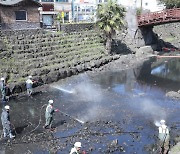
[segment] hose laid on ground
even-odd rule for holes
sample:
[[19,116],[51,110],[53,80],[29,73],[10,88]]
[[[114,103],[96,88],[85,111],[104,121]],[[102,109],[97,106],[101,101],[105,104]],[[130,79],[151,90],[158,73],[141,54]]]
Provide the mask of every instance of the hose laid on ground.
[[[44,104],[41,108],[40,113],[40,117],[38,125],[32,130],[29,132],[28,133],[28,134],[33,132],[40,126],[42,119],[42,109],[46,106],[48,105],[46,104]],[[16,131],[16,130],[15,126],[11,123],[11,124],[13,127],[13,129],[16,135],[18,134]]]
[[[33,132],[40,126],[42,119],[42,111],[44,107],[48,105],[49,104],[45,104],[41,107],[40,112],[40,117],[38,125],[32,130],[29,132],[27,133],[29,134]],[[58,111],[61,113],[71,118],[72,119],[77,121],[81,123],[85,123],[84,122],[78,119],[74,118],[71,116],[61,111]],[[14,126],[14,128],[15,128],[15,127]],[[17,132],[16,131],[16,133],[17,133]]]
[[[28,132],[28,134],[29,134],[35,131],[40,125],[42,121],[42,111],[45,106],[47,106],[47,104],[45,104],[41,107],[40,112],[40,116],[38,124],[34,129]],[[58,111],[61,113],[69,117],[74,120],[78,121],[80,123],[84,123],[84,122],[78,119],[74,118],[71,116],[61,111]],[[15,126],[12,124],[13,127],[16,135],[18,134],[16,131]]]
[[41,108],[40,113],[40,117],[38,125],[32,130],[28,133],[30,133],[34,132],[40,125],[42,120],[42,109],[46,106],[48,105],[46,104],[44,104]]

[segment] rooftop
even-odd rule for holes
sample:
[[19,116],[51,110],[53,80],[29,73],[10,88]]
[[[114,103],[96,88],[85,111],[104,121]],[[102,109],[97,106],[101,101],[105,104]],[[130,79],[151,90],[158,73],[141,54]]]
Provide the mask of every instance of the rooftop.
[[0,5],[9,6],[13,6],[18,4],[24,1],[32,1],[32,2],[37,4],[37,5],[41,6],[41,4],[32,0],[0,0]]

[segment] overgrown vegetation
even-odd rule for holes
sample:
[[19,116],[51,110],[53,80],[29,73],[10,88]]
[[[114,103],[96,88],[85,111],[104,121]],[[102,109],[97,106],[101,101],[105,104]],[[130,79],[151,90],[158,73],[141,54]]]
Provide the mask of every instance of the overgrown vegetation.
[[136,15],[138,16],[142,14],[142,8],[137,8],[136,11]]
[[[59,72],[59,70],[66,72],[64,76],[68,74],[67,72],[71,72],[69,74],[75,74],[82,71],[87,68],[89,69],[95,67],[96,63],[100,64],[108,61],[112,58],[108,55],[105,55],[104,52],[103,39],[99,36],[103,33],[98,32],[98,33],[94,30],[90,30],[86,31],[67,33],[60,32],[52,33],[43,33],[45,32],[25,36],[23,39],[16,36],[8,37],[5,41],[9,46],[9,50],[5,50],[1,55],[0,68],[0,72],[1,76],[8,76],[8,83],[23,83],[28,75],[32,75],[33,77],[37,78],[41,77],[44,82],[46,82],[46,77],[54,73],[58,74],[63,77],[63,73]],[[11,51],[11,58],[9,55],[9,51]],[[54,76],[53,81],[57,81]],[[106,61],[102,59],[106,57]],[[56,77],[56,79],[60,77]]]
[[180,8],[180,0],[159,0],[160,3],[165,4],[165,5],[167,9],[174,8]]

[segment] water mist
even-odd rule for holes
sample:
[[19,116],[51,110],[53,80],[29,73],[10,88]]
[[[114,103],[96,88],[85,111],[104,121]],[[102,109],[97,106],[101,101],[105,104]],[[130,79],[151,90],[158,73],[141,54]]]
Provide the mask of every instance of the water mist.
[[152,120],[153,119],[154,123],[158,128],[160,125],[159,121],[162,119],[166,119],[166,115],[167,116],[165,111],[164,111],[162,107],[161,107],[156,104],[152,100],[146,99],[145,99],[141,101],[140,106],[142,109],[143,114],[147,114],[147,115],[151,116]]
[[81,101],[85,103],[86,103],[86,111],[84,115],[83,114],[83,118],[81,114],[79,117],[81,119],[84,121],[94,120],[100,116],[100,113],[103,113],[103,108],[102,110],[101,104],[100,106],[103,97],[102,92],[102,90],[99,85],[93,84],[92,84],[87,75],[83,75],[85,76],[81,76],[83,82],[80,83],[76,85],[75,89],[76,95],[77,93],[76,97],[77,101]]

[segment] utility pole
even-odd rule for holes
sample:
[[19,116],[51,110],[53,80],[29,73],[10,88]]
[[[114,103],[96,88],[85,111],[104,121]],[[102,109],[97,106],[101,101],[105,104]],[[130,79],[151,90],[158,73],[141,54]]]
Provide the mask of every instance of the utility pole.
[[72,0],[72,20],[74,23],[74,0]]
[[142,9],[142,0],[141,1],[141,11]]
[[64,5],[61,13],[61,14],[63,25],[64,23]]
[[79,22],[79,11],[80,5],[78,3],[77,8],[77,22]]

